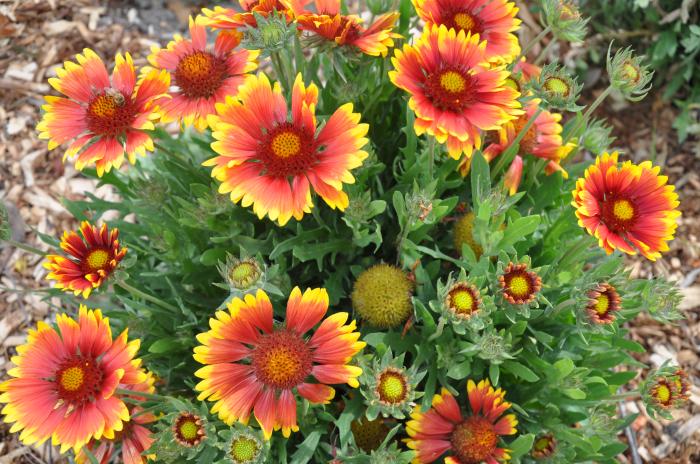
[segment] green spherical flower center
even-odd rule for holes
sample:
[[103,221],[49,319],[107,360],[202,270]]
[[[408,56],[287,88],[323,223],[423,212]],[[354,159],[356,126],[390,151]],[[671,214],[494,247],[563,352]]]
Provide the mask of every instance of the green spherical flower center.
[[183,437],[188,440],[191,440],[197,437],[197,433],[199,428],[193,421],[189,420],[184,422],[180,425],[180,432]]
[[237,438],[232,441],[230,449],[230,455],[235,463],[247,463],[253,461],[256,457],[259,450],[260,446],[256,440],[250,437],[243,436]]
[[377,390],[381,401],[392,404],[400,403],[406,399],[407,393],[407,380],[399,371],[391,369],[393,370],[387,370],[380,375],[377,387]]
[[553,94],[566,97],[570,93],[570,88],[568,84],[562,79],[557,77],[551,77],[545,80],[544,86],[547,91]]

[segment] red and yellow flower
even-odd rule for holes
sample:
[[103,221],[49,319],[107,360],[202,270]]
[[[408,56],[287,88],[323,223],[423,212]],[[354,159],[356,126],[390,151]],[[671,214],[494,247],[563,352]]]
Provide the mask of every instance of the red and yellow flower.
[[[143,455],[145,451],[149,449],[155,440],[151,431],[147,428],[147,424],[154,423],[158,419],[152,412],[144,412],[140,406],[131,406],[129,410],[130,418],[129,422],[125,422],[122,430],[116,433],[113,439],[103,439],[98,442],[92,441],[85,446],[90,451],[100,464],[108,464],[114,453],[117,444],[121,444],[121,454],[123,464],[145,464],[149,458],[155,460],[155,454]],[[155,393],[154,383],[155,379],[152,373],[147,372],[145,381],[127,388],[135,393],[132,398],[143,402],[146,398],[137,394],[138,392]],[[81,451],[76,457],[76,464],[87,464],[91,462],[87,455]]]
[[583,178],[578,179],[573,195],[572,205],[576,208],[576,215],[580,226],[585,228],[587,232],[597,238],[601,247],[609,254],[618,249],[632,256],[638,252],[648,259],[654,261],[661,256],[661,252],[669,250],[667,242],[672,240],[677,226],[676,221],[681,214],[678,210],[679,201],[673,185],[667,185],[668,177],[659,175],[660,167],[655,167],[648,161],[636,165],[628,161],[619,166],[617,151],[610,154],[604,153],[596,159],[595,163],[586,170]]
[[[561,161],[569,155],[576,145],[573,141],[564,144],[561,136],[562,128],[560,123],[562,115],[542,109],[519,142],[519,150],[506,174],[505,184],[512,196],[517,192],[522,176],[523,156],[532,155],[542,159],[549,160],[544,170],[548,175],[558,171],[567,179],[568,174],[561,165]],[[506,150],[513,142],[519,133],[536,114],[539,107],[539,100],[534,99],[527,104],[524,115],[513,121],[505,123],[499,130],[499,143],[491,143],[483,152],[486,159],[491,161]]]
[[436,461],[439,457],[447,454],[444,459],[445,464],[497,464],[499,460],[506,460],[510,458],[507,449],[498,446],[498,440],[500,436],[512,435],[516,433],[517,420],[513,414],[503,415],[512,405],[504,400],[505,392],[499,388],[495,391],[488,380],[482,380],[477,384],[469,379],[467,386],[468,396],[472,414],[463,415],[454,396],[445,388],[433,397],[432,408],[423,414],[418,407],[412,415],[412,420],[407,423],[407,445],[416,452],[415,464],[426,464]]
[[48,279],[56,280],[55,286],[66,291],[71,291],[76,295],[82,294],[83,298],[87,298],[93,289],[99,287],[113,272],[126,254],[127,248],[121,247],[118,239],[119,231],[115,228],[110,231],[105,223],[98,227],[86,221],[82,221],[79,231],[81,236],[75,231],[65,231],[59,246],[70,256],[48,255],[44,267],[52,271],[47,275]]
[[199,16],[196,20],[189,18],[190,41],[177,34],[164,50],[154,45],[148,59],[152,66],[171,73],[176,90],[171,91],[168,96],[157,101],[162,122],[180,121],[185,125],[193,125],[200,132],[207,127],[207,116],[215,113],[215,104],[225,102],[226,96],[235,96],[246,75],[257,68],[257,59],[259,52],[235,48],[240,44],[242,33],[235,31],[223,31],[218,34],[213,49],[208,48],[206,32],[203,17]]
[[425,133],[435,137],[441,143],[446,143],[449,155],[457,160],[463,152],[469,158],[473,150],[481,146],[480,131],[495,130],[505,123],[516,118],[520,113],[519,92],[505,84],[510,73],[502,66],[494,66],[486,62],[485,42],[480,40],[480,36],[447,28],[443,25],[431,25],[426,27],[420,39],[413,45],[405,44],[402,50],[396,50],[392,60],[395,70],[388,73],[395,85],[411,94],[409,106],[416,114],[414,129],[419,136]]
[[153,101],[166,93],[170,82],[167,72],[151,71],[142,76],[137,85],[136,73],[131,56],[117,54],[111,79],[104,64],[94,51],[86,48],[83,53],[76,55],[77,62],[66,61],[63,67],[56,70],[57,77],[49,79],[50,86],[67,97],[45,96],[46,104],[42,107],[45,112],[37,128],[40,138],[49,140],[47,147],[51,150],[65,143],[71,142],[63,157],[63,161],[80,153],[75,160],[76,169],[81,170],[88,165],[94,163],[99,177],[113,167],[120,168],[126,154],[130,163],[134,164],[136,155],[145,155],[146,151],[154,151],[153,141],[145,130],[155,129],[151,121],[159,116],[154,111]]
[[592,322],[599,325],[604,324],[611,324],[616,318],[616,314],[621,308],[621,299],[616,289],[612,285],[605,283],[600,283],[588,292],[588,302],[586,310]]
[[77,321],[65,314],[58,315],[56,322],[58,330],[40,321],[36,330],[29,330],[27,343],[18,348],[18,355],[11,359],[16,367],[8,371],[10,379],[0,385],[0,403],[6,403],[2,411],[5,422],[12,423],[11,433],[21,431],[20,440],[26,444],[42,443],[51,437],[53,445],[60,445],[62,453],[71,448],[77,452],[92,439],[114,439],[117,432],[122,431],[129,419],[129,411],[126,405],[115,393],[117,387],[127,388],[145,381],[147,376],[139,366],[141,361],[134,358],[140,345],[140,340],[127,341],[127,329],[113,340],[108,318],[103,318],[100,310],[89,310],[81,304]]
[[474,35],[478,34],[482,40],[486,40],[486,59],[511,63],[514,58],[520,54],[520,48],[517,36],[513,33],[519,29],[521,21],[516,16],[518,9],[513,2],[505,0],[413,0],[413,4],[418,14],[428,25],[444,25],[449,29],[453,29]]
[[263,17],[267,17],[276,11],[286,16],[288,22],[292,22],[293,14],[283,3],[278,0],[239,0],[242,11],[238,11],[232,8],[226,8],[216,5],[213,9],[203,8],[202,11],[203,16],[202,25],[221,30],[243,29],[247,26],[256,27],[257,23],[255,16],[257,14]]
[[362,19],[355,15],[345,15],[341,14],[340,0],[314,0],[316,12],[309,11],[304,7],[310,2],[306,1],[293,0],[287,2],[289,8],[294,14],[299,30],[310,32],[340,46],[355,47],[365,54],[372,56],[386,56],[389,48],[394,46],[394,39],[402,37],[398,34],[393,32],[394,25],[399,16],[399,12],[392,12],[381,15],[376,21],[367,27],[362,24]]
[[219,193],[229,193],[234,203],[241,201],[242,206],[247,207],[251,205],[260,219],[266,216],[284,226],[292,217],[298,220],[312,209],[311,188],[331,207],[343,210],[348,206],[348,195],[342,190],[344,183],[353,183],[352,169],[357,168],[368,155],[362,148],[367,142],[368,125],[359,123],[360,115],[353,112],[353,103],[347,103],[335,111],[318,132],[315,109],[318,99],[318,87],[313,84],[305,86],[299,73],[292,90],[291,118],[288,117],[287,104],[278,83],[272,86],[264,74],[248,77],[236,98],[230,97],[216,106],[218,114],[209,118],[215,140],[211,148],[220,155],[202,163],[206,166],[213,166],[212,175],[220,182]]
[[533,271],[528,271],[527,265],[523,263],[517,264],[511,262],[507,265],[502,274],[498,277],[499,283],[502,289],[502,294],[505,299],[512,304],[517,305],[527,304],[535,300],[539,291],[541,290],[542,284],[541,279],[537,273]]
[[[194,374],[203,379],[195,388],[201,392],[198,399],[216,401],[212,409],[228,426],[238,421],[246,424],[252,411],[267,440],[273,431],[281,429],[285,437],[298,430],[295,392],[315,404],[327,404],[334,396],[335,390],[327,384],[346,383],[355,389],[359,384],[357,378],[363,370],[347,363],[364,347],[354,321],[347,325],[348,314],[344,312],[334,314],[323,320],[328,307],[328,295],[325,289],[307,289],[304,293],[297,287],[292,290],[287,305],[284,325],[274,325],[272,305],[266,293],[259,289],[255,296],[249,294],[243,299],[236,298],[228,304],[228,311],[218,311],[215,318],[210,319],[211,330],[196,336],[202,345],[195,348],[194,359],[206,365]],[[319,324],[311,337],[305,334]]]

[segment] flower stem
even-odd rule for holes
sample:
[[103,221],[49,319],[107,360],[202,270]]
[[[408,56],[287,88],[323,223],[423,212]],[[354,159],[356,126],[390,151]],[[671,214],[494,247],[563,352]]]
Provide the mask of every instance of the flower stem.
[[13,240],[9,239],[5,241],[9,244],[9,245],[40,256],[46,256],[47,253],[39,249],[23,243]]
[[436,139],[433,137],[429,137],[428,142],[428,151],[429,159],[428,170],[429,182],[433,180],[434,170],[435,149],[435,145]]
[[563,144],[565,144],[579,131],[584,124],[587,124],[588,120],[593,112],[605,99],[611,93],[613,88],[610,84],[596,99],[586,110],[582,117],[576,124],[572,130],[567,134],[567,137]]
[[134,296],[142,298],[142,299],[158,305],[166,309],[177,312],[180,310],[178,308],[158,298],[148,294],[130,285],[123,281],[117,281],[116,284],[133,295]]
[[640,392],[636,390],[632,390],[632,391],[622,393],[610,396],[610,397],[605,400],[607,401],[611,401],[630,400],[638,399],[642,398]]
[[537,57],[534,62],[535,65],[540,65],[540,64],[547,56],[547,55],[553,46],[556,42],[556,38],[552,38],[548,44],[544,47]]
[[543,110],[543,107],[538,107],[536,111],[518,133],[516,137],[506,149],[499,157],[499,159],[491,173],[492,180],[497,174],[504,166],[512,161],[517,153],[519,144],[527,133]]
[[530,50],[538,43],[551,31],[551,27],[547,26],[534,38],[523,48],[519,56],[512,62],[515,64],[519,63],[522,57],[526,57]]
[[291,92],[293,84],[292,77],[288,75],[287,68],[284,63],[283,58],[278,51],[273,51],[270,56],[273,67],[278,80],[283,87],[289,92]]
[[116,388],[115,393],[120,395],[134,397],[142,397],[147,399],[156,400],[164,400],[162,401],[168,400],[169,397],[162,395],[157,394],[138,391],[128,390],[130,389]]

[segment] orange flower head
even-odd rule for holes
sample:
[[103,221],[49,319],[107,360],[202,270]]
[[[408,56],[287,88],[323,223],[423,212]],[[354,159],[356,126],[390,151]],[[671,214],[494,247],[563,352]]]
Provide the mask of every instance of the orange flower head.
[[[155,440],[151,431],[147,428],[147,424],[154,423],[158,419],[152,412],[144,412],[140,406],[129,406],[130,421],[124,423],[123,429],[115,434],[114,438],[110,439],[103,438],[98,442],[93,440],[85,446],[95,457],[100,464],[107,464],[114,453],[116,444],[121,443],[122,463],[127,464],[145,464],[149,459],[156,459],[154,454],[144,455],[143,453],[150,448]],[[143,371],[146,380],[128,388],[134,392],[155,393],[154,385],[155,379],[152,373]],[[77,464],[90,464],[90,460],[82,450],[75,457]],[[132,398],[143,401],[146,397],[132,396]]]
[[467,390],[472,413],[464,416],[454,396],[444,387],[440,394],[434,395],[431,409],[423,414],[417,406],[412,415],[412,420],[407,423],[407,445],[416,452],[415,463],[424,464],[433,462],[445,454],[444,462],[450,464],[479,464],[483,462],[494,464],[499,460],[506,460],[510,457],[507,450],[498,446],[499,437],[516,433],[517,420],[513,414],[503,415],[512,405],[504,400],[505,392],[499,388],[495,391],[488,380],[482,380],[478,384],[468,379]]
[[75,168],[81,170],[94,162],[99,177],[114,167],[120,168],[126,154],[130,163],[134,164],[136,155],[145,155],[146,151],[154,151],[153,141],[145,130],[155,129],[152,120],[157,118],[152,102],[167,92],[170,81],[167,73],[155,71],[147,72],[137,83],[134,65],[130,54],[117,54],[111,79],[104,64],[94,51],[86,48],[83,53],[76,55],[77,62],[66,61],[63,68],[56,69],[57,77],[49,79],[50,86],[67,97],[45,96],[46,104],[42,107],[45,113],[37,127],[40,138],[49,140],[47,147],[51,150],[65,143],[71,142],[63,157],[63,161],[80,153],[75,161]]
[[293,14],[283,3],[278,0],[239,0],[242,11],[238,11],[232,8],[226,8],[219,6],[214,6],[213,10],[203,7],[202,12],[204,16],[201,21],[203,25],[220,30],[229,30],[244,29],[248,26],[253,27],[257,27],[257,22],[255,15],[257,14],[263,17],[269,17],[275,10],[285,16],[289,23],[293,20]]
[[518,30],[521,22],[516,16],[518,9],[513,1],[501,0],[412,0],[417,13],[429,25],[444,25],[449,29],[478,35],[487,42],[485,53],[488,60],[509,63],[521,52],[518,39],[514,32]]
[[44,267],[52,271],[47,275],[47,279],[56,280],[55,286],[66,291],[71,291],[76,295],[82,294],[83,298],[87,298],[93,289],[99,287],[114,271],[127,252],[126,248],[120,246],[118,229],[109,230],[106,223],[99,227],[83,220],[79,230],[82,239],[76,231],[65,231],[59,246],[70,256],[47,255]]
[[418,136],[426,133],[436,138],[438,142],[447,144],[448,153],[457,160],[463,153],[470,158],[473,149],[481,146],[480,131],[495,130],[506,122],[515,119],[520,113],[519,92],[505,84],[509,74],[503,66],[495,66],[487,62],[485,52],[486,42],[481,41],[479,34],[474,35],[434,24],[426,27],[420,39],[413,45],[405,44],[402,50],[396,49],[392,61],[395,69],[389,72],[389,76],[394,85],[410,93],[409,106],[416,114],[414,128]]
[[673,185],[667,185],[667,177],[659,175],[660,167],[655,167],[648,161],[636,165],[628,161],[619,166],[617,151],[610,154],[604,153],[596,159],[595,164],[586,169],[584,177],[577,180],[572,204],[576,209],[579,225],[585,228],[587,232],[597,238],[601,247],[609,254],[618,249],[630,255],[638,253],[653,261],[660,257],[662,252],[669,250],[667,242],[672,240],[677,226],[676,221],[680,215],[678,197]]
[[[566,179],[568,174],[561,165],[561,161],[568,156],[577,145],[573,142],[564,143],[561,136],[562,128],[560,122],[562,118],[561,114],[550,112],[546,110],[542,110],[528,129],[519,143],[519,150],[513,162],[516,167],[511,167],[512,171],[518,170],[511,179],[506,179],[511,195],[516,194],[521,178],[523,157],[530,155],[549,161],[545,168],[545,172],[549,175],[559,170]],[[505,123],[499,130],[499,142],[490,144],[484,151],[484,155],[489,161],[495,158],[505,151],[513,142],[520,132],[535,115],[538,109],[540,101],[535,98],[527,104],[524,115],[513,121]]]
[[229,193],[234,203],[241,201],[243,207],[253,205],[253,210],[260,219],[266,216],[284,226],[292,217],[299,220],[312,209],[311,188],[331,207],[343,210],[349,205],[348,195],[342,190],[344,183],[353,183],[352,169],[359,167],[368,155],[362,148],[366,143],[367,124],[359,124],[360,115],[353,112],[353,106],[350,102],[337,109],[328,119],[321,129],[317,131],[315,108],[318,101],[318,88],[313,84],[305,86],[299,73],[292,90],[291,118],[288,114],[287,105],[278,82],[273,87],[264,74],[248,77],[236,98],[228,96],[225,103],[216,104],[217,114],[209,117],[215,141],[211,148],[220,155],[205,162],[204,166],[213,166],[212,175],[220,182],[219,193]]
[[588,292],[589,299],[586,308],[588,314],[591,321],[596,324],[611,324],[615,319],[615,313],[620,310],[621,299],[618,293],[614,287],[606,283],[597,284],[595,288]]
[[519,264],[509,263],[504,270],[503,274],[499,276],[499,283],[503,290],[502,294],[506,300],[515,305],[520,305],[529,303],[535,300],[537,294],[541,288],[541,279],[534,271],[527,271],[527,264]]
[[394,39],[402,37],[398,34],[393,32],[394,24],[400,15],[397,11],[381,15],[374,23],[367,27],[362,24],[362,19],[354,15],[345,15],[341,14],[340,0],[314,0],[316,12],[309,11],[305,7],[308,1],[300,0],[289,0],[287,2],[296,19],[300,31],[306,31],[326,40],[334,43],[338,46],[355,48],[365,54],[372,56],[386,56],[389,50],[394,44]]
[[[285,437],[298,430],[294,390],[313,404],[327,404],[336,392],[328,384],[346,383],[355,389],[359,384],[357,378],[363,370],[347,363],[364,347],[354,321],[347,325],[348,314],[343,312],[334,314],[323,320],[328,307],[328,295],[325,289],[307,289],[304,293],[296,286],[289,297],[284,325],[274,325],[272,305],[266,293],[259,289],[255,296],[248,294],[244,299],[234,298],[228,305],[228,311],[218,311],[210,321],[211,330],[196,336],[202,345],[195,348],[194,359],[205,365],[194,374],[203,379],[195,388],[200,391],[199,400],[209,399],[216,402],[212,409],[228,426],[238,421],[246,424],[252,411],[267,440],[273,431],[281,428]],[[306,335],[316,324],[319,324],[312,336]]]
[[193,125],[200,132],[207,127],[207,116],[215,113],[215,104],[225,102],[226,96],[235,96],[246,75],[257,68],[256,58],[260,52],[242,49],[236,50],[242,38],[242,33],[237,31],[223,31],[218,34],[213,48],[207,47],[207,38],[204,18],[200,16],[193,20],[190,16],[189,22],[190,40],[185,39],[177,34],[164,50],[154,46],[148,59],[153,67],[170,72],[176,89],[157,101],[162,122],[181,121],[184,126]]
[[26,444],[42,443],[51,437],[53,445],[60,445],[62,453],[71,448],[77,452],[92,439],[113,439],[129,420],[128,406],[115,394],[117,388],[129,388],[146,380],[146,374],[139,368],[140,360],[134,359],[140,344],[139,340],[128,342],[126,330],[113,340],[108,318],[103,318],[101,310],[89,310],[81,304],[77,321],[65,314],[59,314],[56,321],[57,329],[39,321],[37,330],[29,330],[27,343],[18,348],[18,355],[12,358],[15,367],[7,372],[11,378],[0,385],[0,403],[6,403],[2,411],[5,423],[13,423],[12,432],[21,431],[20,440]]
[[189,448],[197,446],[206,438],[206,434],[202,419],[197,415],[183,410],[176,418],[172,426],[173,435],[177,443],[184,447]]

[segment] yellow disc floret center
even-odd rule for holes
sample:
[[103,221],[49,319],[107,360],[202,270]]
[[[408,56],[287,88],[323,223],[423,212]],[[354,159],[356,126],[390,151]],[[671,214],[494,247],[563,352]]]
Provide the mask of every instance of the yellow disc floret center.
[[528,295],[530,290],[530,286],[528,281],[525,277],[520,275],[515,275],[510,281],[508,286],[512,294],[516,296],[520,297]]
[[388,403],[401,403],[406,397],[406,379],[402,376],[400,372],[392,371],[386,371],[380,377],[378,387],[379,395],[381,400]]
[[69,368],[62,372],[60,380],[62,387],[66,390],[72,392],[76,391],[82,387],[85,378],[85,374],[82,368],[78,366],[74,366]]
[[186,420],[180,424],[180,432],[181,436],[187,440],[194,440],[197,436],[199,428],[195,422],[191,420]]
[[668,386],[664,384],[659,384],[656,390],[656,395],[655,395],[658,400],[663,403],[667,403],[669,400],[671,396],[671,392]]
[[623,199],[619,199],[614,202],[613,209],[613,213],[615,217],[619,220],[624,221],[628,221],[634,217],[634,208],[630,201]]
[[466,31],[472,31],[476,23],[473,17],[469,13],[461,12],[454,15],[453,20],[455,24],[461,28]]
[[306,342],[294,333],[284,330],[279,330],[263,337],[259,343],[253,355],[253,365],[257,378],[270,387],[282,389],[292,388],[305,380],[311,369],[311,354]]
[[608,296],[603,294],[599,296],[596,300],[595,306],[595,310],[598,314],[603,315],[604,315],[608,312],[609,306],[609,298]]
[[254,439],[246,437],[241,437],[234,440],[231,445],[231,456],[236,463],[246,463],[251,461],[255,458],[258,451],[258,444]]
[[105,94],[100,94],[89,105],[88,111],[93,117],[102,118],[109,118],[114,116],[119,105],[115,98],[111,95]]
[[462,75],[455,71],[448,71],[443,73],[440,77],[440,84],[443,89],[448,92],[453,93],[459,93],[465,90],[466,86],[466,81]]
[[546,90],[554,94],[563,96],[567,96],[569,93],[569,87],[567,83],[563,79],[555,77],[550,77],[545,81],[544,86]]
[[202,78],[208,77],[212,71],[213,65],[212,55],[208,53],[199,51],[185,56],[181,59],[177,66],[177,71],[191,79]]
[[624,78],[633,83],[637,83],[640,78],[640,72],[639,68],[635,66],[630,62],[625,62],[622,67],[622,74]]
[[271,143],[271,147],[274,154],[278,157],[283,158],[287,158],[295,156],[299,154],[301,150],[301,138],[296,133],[289,131],[284,131],[274,136]]
[[257,269],[252,263],[246,262],[242,262],[233,268],[231,272],[231,279],[237,282],[241,282],[246,281],[251,278],[257,273]]
[[452,299],[455,311],[459,313],[470,313],[474,304],[474,300],[471,294],[468,290],[462,290],[455,293]]
[[109,254],[107,251],[100,249],[92,251],[87,257],[86,261],[90,269],[96,270],[103,269],[107,263],[109,259]]

